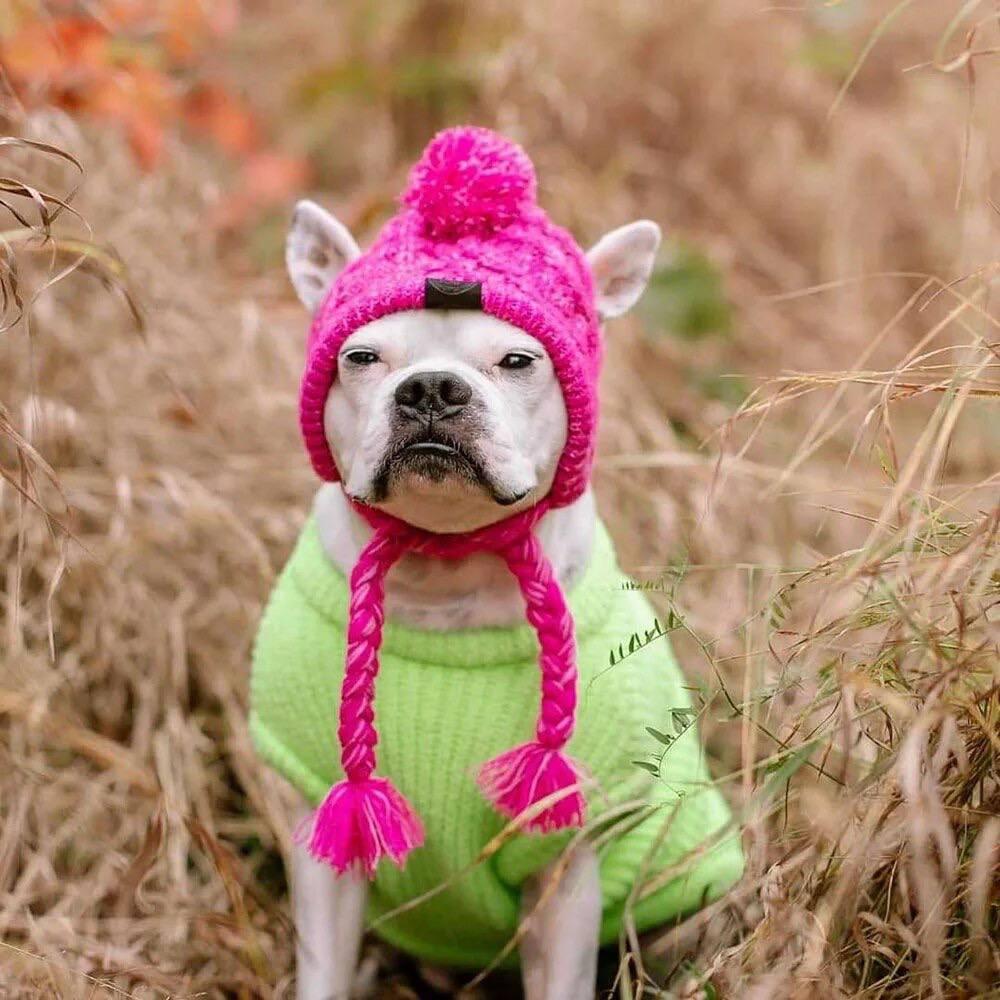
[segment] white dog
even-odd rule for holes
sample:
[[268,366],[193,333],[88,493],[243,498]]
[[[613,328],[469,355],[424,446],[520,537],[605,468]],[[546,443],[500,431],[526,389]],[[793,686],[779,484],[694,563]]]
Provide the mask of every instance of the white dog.
[[[504,322],[476,311],[424,311],[393,314],[356,330],[341,347],[339,373],[325,406],[326,437],[346,481],[322,486],[315,499],[315,515],[326,553],[348,575],[371,529],[349,506],[344,493],[371,502],[416,526],[435,532],[467,531],[501,519],[548,491],[566,436],[566,413],[560,388],[544,348],[536,339]],[[524,908],[529,912],[544,898],[520,946],[526,996],[531,1000],[579,1000],[594,993],[601,905],[596,854],[580,847],[549,894],[544,885],[549,869],[531,879],[524,889]],[[492,555],[480,554],[455,563],[412,555],[402,559],[386,583],[386,616],[418,627],[442,630],[518,624],[524,617],[522,596],[506,567]],[[293,876],[300,1000],[328,1000],[349,996],[364,924],[368,882],[351,875],[338,876],[298,846]],[[333,278],[361,252],[345,226],[313,202],[298,204],[287,240],[286,264],[294,287],[307,308],[314,311]],[[639,221],[607,233],[587,254],[603,319],[622,315],[639,299],[648,281],[661,237],[655,222]],[[466,448],[480,457],[474,472],[435,453],[396,454],[395,439],[406,431],[405,386],[421,386],[425,395],[463,399],[467,414],[458,431]],[[570,588],[589,557],[595,525],[595,505],[590,490],[574,504],[546,513],[536,531],[562,585]],[[485,378],[480,371],[500,359],[526,375],[501,383]]]
[[[654,927],[720,894],[741,875],[742,855],[725,801],[711,782],[694,725],[697,713],[652,607],[622,576],[588,485],[595,437],[602,320],[623,314],[639,299],[651,274],[661,235],[655,223],[641,220],[608,233],[587,253],[537,205],[532,164],[520,147],[485,129],[465,127],[439,133],[414,168],[398,212],[363,255],[345,227],[311,201],[298,204],[287,242],[287,265],[296,293],[314,314],[299,402],[304,443],[324,486],[260,623],[251,688],[251,731],[260,753],[318,807],[309,822],[309,846],[296,848],[293,876],[300,1000],[349,998],[366,918],[391,943],[432,963],[482,969],[520,929],[519,954],[528,1000],[577,1000],[593,995],[599,944],[615,940],[627,912],[637,930]],[[534,715],[535,738],[522,743]]]

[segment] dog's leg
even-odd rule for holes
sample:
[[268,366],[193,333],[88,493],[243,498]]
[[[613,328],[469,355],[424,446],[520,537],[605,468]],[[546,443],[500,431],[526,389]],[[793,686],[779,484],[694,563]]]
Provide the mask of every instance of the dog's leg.
[[597,855],[589,845],[578,845],[564,864],[557,859],[525,884],[522,896],[522,916],[530,919],[520,949],[526,1000],[587,1000],[594,997],[602,906]]
[[293,859],[293,892],[296,930],[297,1000],[346,1000],[350,997],[363,930],[369,883],[362,876],[350,874],[339,876],[326,865],[313,859],[304,845],[295,844]]

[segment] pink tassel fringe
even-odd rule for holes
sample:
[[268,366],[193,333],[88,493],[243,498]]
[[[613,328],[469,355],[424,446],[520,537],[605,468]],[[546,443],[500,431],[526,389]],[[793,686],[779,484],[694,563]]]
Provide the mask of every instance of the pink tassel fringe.
[[[579,783],[580,777],[577,765],[559,750],[549,748],[537,742],[529,742],[507,751],[484,764],[478,774],[478,784],[483,793],[499,812],[511,818],[516,818],[532,806],[557,792],[571,788]],[[524,829],[537,832],[546,832],[583,825],[586,799],[578,789],[564,795],[526,822]]]
[[386,856],[401,868],[408,853],[424,843],[424,831],[419,818],[402,795],[385,778],[371,778],[363,781],[342,781],[332,788],[314,814],[309,849],[314,858],[328,863],[341,874],[349,870],[362,870],[372,879],[379,861]]

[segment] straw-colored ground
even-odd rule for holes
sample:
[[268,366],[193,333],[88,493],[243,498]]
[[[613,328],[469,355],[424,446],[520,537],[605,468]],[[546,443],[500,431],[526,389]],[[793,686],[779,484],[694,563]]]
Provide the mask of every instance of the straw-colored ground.
[[[837,90],[888,4],[848,24],[851,4],[812,4],[813,15],[744,2],[476,4],[390,3],[376,22],[357,5],[260,4],[232,58],[284,143],[320,147],[322,197],[364,236],[381,218],[413,154],[437,125],[464,118],[500,126],[524,142],[538,163],[546,205],[584,239],[643,214],[715,262],[732,306],[730,330],[696,336],[691,290],[665,253],[664,278],[643,313],[609,329],[598,497],[626,565],[685,620],[675,638],[687,671],[709,698],[703,724],[719,778],[744,824],[749,873],[731,897],[652,939],[641,960],[625,934],[615,995],[626,997],[984,997],[1000,995],[1000,783],[1000,327],[996,305],[1000,134],[997,12],[990,3],[966,4],[960,30],[946,33],[958,3],[901,5],[841,100]],[[295,400],[305,323],[277,264],[254,265],[245,240],[218,240],[204,226],[225,182],[200,155],[178,143],[167,169],[143,175],[112,133],[45,112],[14,123],[16,132],[72,151],[87,172],[78,204],[100,243],[116,247],[147,321],[140,333],[99,257],[39,297],[24,321],[0,336],[0,983],[4,997],[290,997],[293,942],[282,859],[289,842],[280,785],[254,759],[244,724],[249,647],[262,602],[295,537],[315,485],[296,437]],[[446,978],[371,944],[364,967],[378,997],[450,996]],[[73,171],[44,153],[3,147],[3,171],[48,192],[65,192]],[[54,262],[0,210],[25,295]],[[450,68],[421,86],[389,77],[405,61]],[[323,99],[301,99],[292,114],[280,101],[306,69]],[[516,996],[511,979],[470,995]],[[969,47],[987,54],[950,65],[982,18]],[[65,213],[55,228],[65,236],[80,229]]]

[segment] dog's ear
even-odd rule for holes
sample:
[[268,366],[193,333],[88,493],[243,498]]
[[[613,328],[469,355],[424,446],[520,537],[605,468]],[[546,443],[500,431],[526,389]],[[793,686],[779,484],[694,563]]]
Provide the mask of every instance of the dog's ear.
[[616,229],[603,236],[586,254],[595,284],[598,312],[603,320],[624,314],[636,303],[644,291],[652,271],[661,236],[658,224],[648,220],[640,220]]
[[347,228],[332,215],[313,201],[303,199],[297,203],[286,239],[286,265],[292,283],[301,301],[311,312],[315,310],[332,281],[343,268],[360,254],[359,247]]

